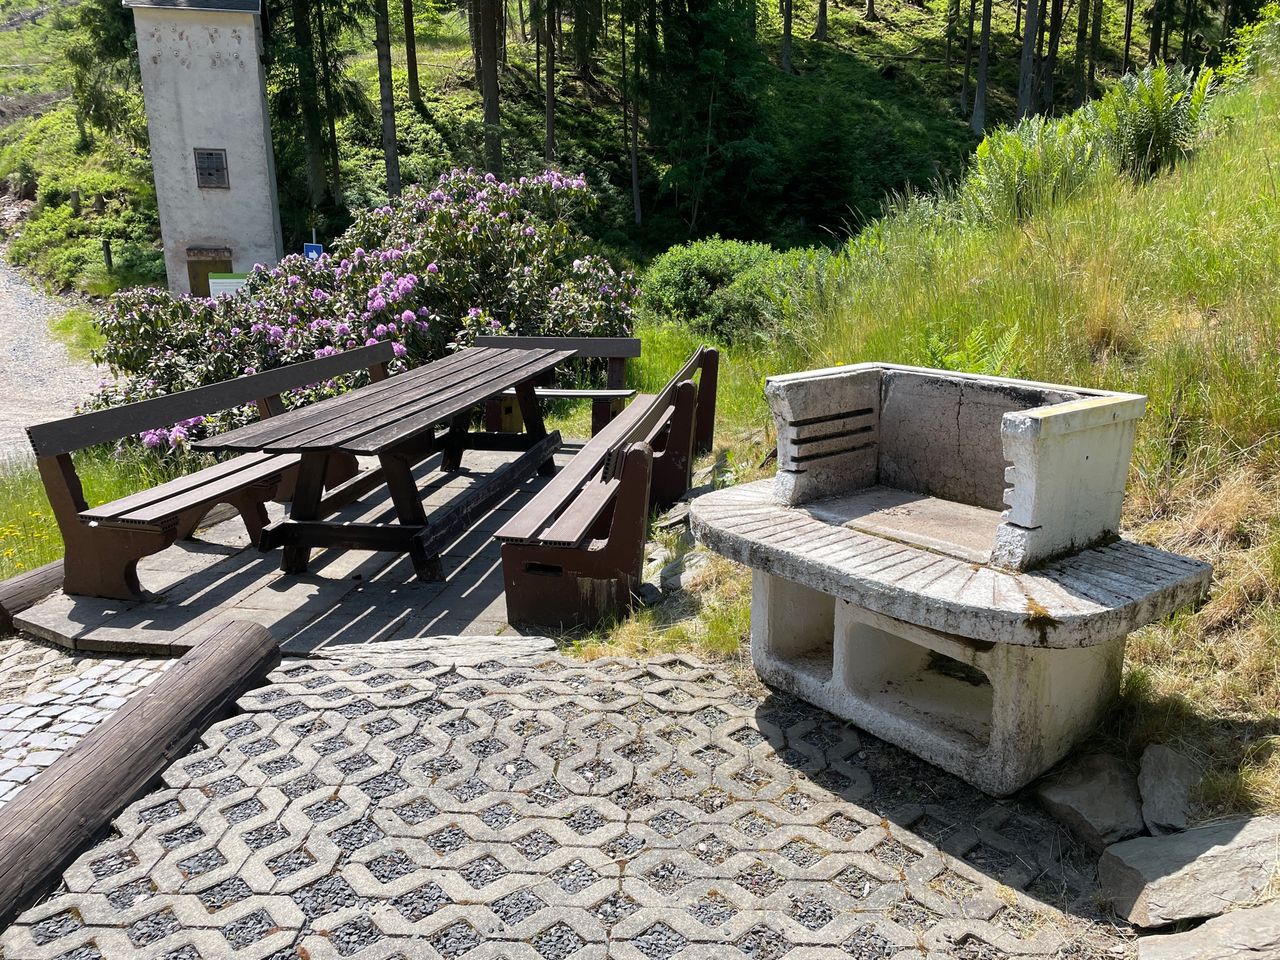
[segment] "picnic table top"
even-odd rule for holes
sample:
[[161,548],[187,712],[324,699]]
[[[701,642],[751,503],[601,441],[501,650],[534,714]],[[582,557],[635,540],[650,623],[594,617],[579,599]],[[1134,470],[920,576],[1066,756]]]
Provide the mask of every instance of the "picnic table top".
[[358,455],[376,455],[422,435],[437,425],[510,387],[529,381],[574,355],[574,350],[472,347],[383,381],[279,414],[193,444],[199,449],[237,452],[304,453],[342,452]]
[[861,531],[835,517],[837,501],[786,507],[774,498],[773,480],[764,480],[711,492],[692,501],[690,514],[695,535],[712,549],[736,561],[871,610],[931,630],[976,640],[1055,648],[1091,646],[1128,633],[1195,600],[1207,589],[1211,574],[1210,565],[1127,540],[1081,551],[1029,572],[1018,573],[939,552],[931,548]]

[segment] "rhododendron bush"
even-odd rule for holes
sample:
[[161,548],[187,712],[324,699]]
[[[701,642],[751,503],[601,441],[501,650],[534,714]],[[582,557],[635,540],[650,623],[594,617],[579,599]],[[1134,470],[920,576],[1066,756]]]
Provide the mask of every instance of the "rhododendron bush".
[[[583,252],[589,241],[571,226],[573,214],[593,201],[584,179],[550,171],[509,184],[475,171],[452,171],[431,188],[415,187],[393,204],[361,213],[325,256],[314,262],[294,254],[270,269],[257,267],[238,296],[213,299],[173,295],[155,288],[118,293],[98,322],[107,341],[97,359],[111,368],[118,380],[104,387],[91,406],[110,406],[169,393],[382,341],[392,341],[399,365],[416,366],[467,344],[479,333],[561,336],[615,336],[627,333],[635,290],[632,275],[617,272],[604,258]],[[187,422],[141,436],[148,447],[179,447],[210,429],[253,418],[250,408],[217,419]],[[362,382],[359,376],[287,395],[285,403],[294,404]]]

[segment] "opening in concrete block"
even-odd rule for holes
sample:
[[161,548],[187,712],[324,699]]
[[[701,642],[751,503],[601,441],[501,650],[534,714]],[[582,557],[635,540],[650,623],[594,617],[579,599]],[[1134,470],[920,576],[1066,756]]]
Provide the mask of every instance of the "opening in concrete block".
[[906,637],[849,617],[842,617],[838,639],[843,684],[854,698],[966,750],[983,750],[990,742],[994,691],[987,675],[978,667]]
[[769,653],[773,658],[798,672],[812,677],[822,683],[829,682],[832,677],[836,601],[834,597],[792,582],[774,578],[770,588],[769,618]]

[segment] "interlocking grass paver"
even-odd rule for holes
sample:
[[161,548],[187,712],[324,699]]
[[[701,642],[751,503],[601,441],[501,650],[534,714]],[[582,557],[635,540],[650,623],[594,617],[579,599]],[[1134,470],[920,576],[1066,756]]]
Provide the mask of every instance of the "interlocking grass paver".
[[[515,659],[441,657],[413,641],[287,663],[240,703],[245,712],[210,729],[203,745],[167,770],[164,790],[143,798],[121,816],[119,833],[85,854],[71,872],[80,886],[28,912],[0,937],[5,960],[49,957],[52,943],[127,958],[144,949],[301,956],[497,958],[716,957],[772,960],[801,955],[896,959],[926,943],[931,958],[1115,957],[1130,948],[1093,925],[1001,884],[1038,882],[1084,914],[1088,891],[1071,888],[1074,866],[1045,858],[1056,832],[1048,821],[1009,809],[786,696],[752,697],[697,662],[668,656],[649,664],[606,660],[586,665],[539,653]],[[943,852],[936,842],[959,831],[972,840]],[[76,909],[85,895],[95,904],[92,925]]]

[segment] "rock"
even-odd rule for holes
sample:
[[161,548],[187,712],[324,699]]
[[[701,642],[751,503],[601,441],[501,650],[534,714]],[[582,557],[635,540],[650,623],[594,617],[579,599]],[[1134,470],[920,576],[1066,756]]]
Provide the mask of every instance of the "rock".
[[1280,900],[1264,906],[1240,910],[1209,920],[1199,927],[1186,933],[1146,937],[1138,940],[1138,960],[1280,960]]
[[1134,779],[1122,761],[1110,755],[1092,754],[1071,762],[1042,780],[1036,789],[1036,795],[1046,810],[1063,824],[1086,846],[1098,853],[1111,844],[1143,832],[1141,802]]
[[1116,911],[1140,927],[1157,927],[1180,920],[1216,916],[1242,904],[1251,903],[1270,884],[1277,871],[1277,858],[1280,847],[1280,817],[1237,818],[1194,828],[1169,836],[1136,838],[1108,847],[1098,866],[1103,897],[1111,901]]
[[661,588],[664,593],[671,593],[687,589],[692,579],[710,564],[710,555],[699,551],[686,553],[681,557],[664,567],[660,576]]
[[1145,749],[1138,778],[1138,785],[1142,801],[1142,815],[1149,831],[1154,835],[1173,833],[1186,828],[1192,790],[1200,780],[1200,771],[1194,763],[1178,752],[1164,745],[1154,744]]
[[663,594],[661,590],[657,585],[647,582],[643,582],[636,591],[636,599],[641,606],[650,607],[661,603],[663,599]]
[[654,523],[654,528],[664,530],[683,525],[688,525],[689,507],[687,502],[676,503],[676,505]]

